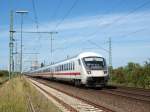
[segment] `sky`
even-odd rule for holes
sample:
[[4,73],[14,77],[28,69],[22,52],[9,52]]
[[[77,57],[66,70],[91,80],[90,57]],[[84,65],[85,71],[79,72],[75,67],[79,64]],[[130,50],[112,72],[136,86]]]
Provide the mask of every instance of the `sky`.
[[[78,54],[82,52],[96,52],[102,54],[106,58],[108,64],[108,52],[109,46],[108,41],[110,37],[112,41],[112,64],[114,68],[127,65],[128,62],[133,62],[142,64],[150,58],[150,5],[150,0],[0,0],[0,69],[8,69],[9,61],[9,38],[10,16],[10,10],[14,10],[14,31],[20,31],[20,21],[21,23],[20,15],[15,13],[15,11],[21,10],[25,10],[30,11],[23,16],[23,31],[31,31],[35,32],[37,31],[52,32],[50,31],[58,32],[57,34],[53,34],[53,51],[51,55],[51,47],[50,34],[42,33],[39,34],[23,33],[23,66],[24,70],[29,69],[32,61],[38,60],[39,63],[44,62],[48,65],[52,62],[56,62],[64,59],[67,57],[71,57]],[[20,33],[15,33],[14,36],[15,42],[13,43],[17,46],[18,54],[20,51]],[[14,56],[18,58],[17,62],[19,63],[19,54]]]

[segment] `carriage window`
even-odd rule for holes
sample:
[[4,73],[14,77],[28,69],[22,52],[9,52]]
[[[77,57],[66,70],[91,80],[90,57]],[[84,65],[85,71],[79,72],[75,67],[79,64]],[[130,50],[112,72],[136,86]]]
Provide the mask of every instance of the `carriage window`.
[[61,66],[59,64],[59,72],[61,70]]
[[62,65],[62,71],[64,71],[64,65]]
[[60,64],[60,72],[62,70],[62,66]]
[[67,65],[67,70],[69,70],[69,62]]
[[66,64],[66,70],[68,70],[68,64]]
[[70,63],[70,70],[72,70],[72,63]]
[[66,70],[66,63],[64,66],[64,70]]
[[72,66],[73,71],[75,68],[75,63],[73,61]]
[[78,62],[80,66],[81,64],[80,59],[78,59]]
[[69,70],[71,70],[71,63],[69,63]]
[[67,70],[69,70],[69,62],[67,65]]

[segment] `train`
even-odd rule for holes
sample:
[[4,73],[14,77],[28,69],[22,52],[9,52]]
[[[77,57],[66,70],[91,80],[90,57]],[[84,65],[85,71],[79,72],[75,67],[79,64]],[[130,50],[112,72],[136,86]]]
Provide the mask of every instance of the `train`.
[[106,63],[106,59],[100,54],[93,52],[83,52],[73,57],[56,63],[51,65],[39,68],[35,70],[28,71],[26,74],[29,76],[35,77],[48,78],[54,80],[65,81],[73,83],[76,86],[81,86],[81,85],[89,87],[101,87],[106,86],[109,78],[108,67]]

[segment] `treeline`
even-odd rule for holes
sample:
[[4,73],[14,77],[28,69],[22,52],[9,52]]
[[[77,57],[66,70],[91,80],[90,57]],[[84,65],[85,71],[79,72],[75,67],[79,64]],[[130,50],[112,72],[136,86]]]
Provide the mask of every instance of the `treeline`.
[[9,72],[6,70],[0,70],[0,77],[7,76],[9,76]]
[[141,65],[137,63],[133,63],[131,62],[127,64],[128,65],[124,67],[120,67],[116,69],[112,69],[111,72],[111,77],[110,79],[111,83],[119,84],[129,86],[143,88],[150,88],[150,60],[147,61],[143,64],[145,65]]

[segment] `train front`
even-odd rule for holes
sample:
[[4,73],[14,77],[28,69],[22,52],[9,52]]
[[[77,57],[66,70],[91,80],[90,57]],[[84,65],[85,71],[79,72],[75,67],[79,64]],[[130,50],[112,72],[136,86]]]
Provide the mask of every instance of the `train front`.
[[96,87],[102,87],[106,85],[108,81],[109,77],[108,72],[108,70],[105,59],[103,57],[93,56],[91,57],[85,57],[82,59],[84,67],[85,67],[86,77],[86,84],[87,86]]

